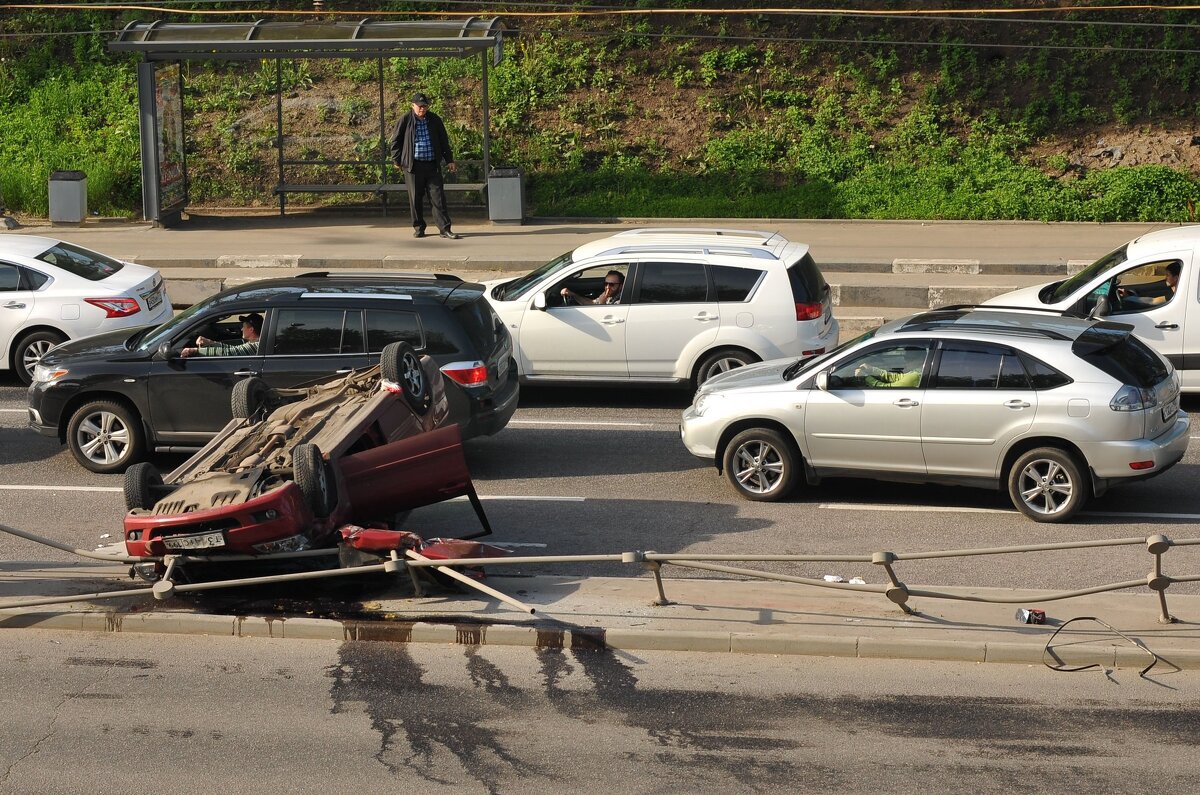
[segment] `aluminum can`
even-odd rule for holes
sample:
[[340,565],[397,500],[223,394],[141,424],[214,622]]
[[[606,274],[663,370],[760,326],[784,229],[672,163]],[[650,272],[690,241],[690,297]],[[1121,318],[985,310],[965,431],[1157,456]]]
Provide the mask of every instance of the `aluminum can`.
[[1045,624],[1045,611],[1034,608],[1019,608],[1016,612],[1015,617],[1018,622],[1028,624]]

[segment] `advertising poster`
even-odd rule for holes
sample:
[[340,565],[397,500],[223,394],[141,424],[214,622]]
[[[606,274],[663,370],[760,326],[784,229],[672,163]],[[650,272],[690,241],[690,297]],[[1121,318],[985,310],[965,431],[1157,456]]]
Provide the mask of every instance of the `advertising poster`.
[[180,68],[178,63],[155,65],[155,100],[157,121],[159,174],[159,202],[160,212],[182,207],[186,202],[186,188],[184,154],[183,115]]

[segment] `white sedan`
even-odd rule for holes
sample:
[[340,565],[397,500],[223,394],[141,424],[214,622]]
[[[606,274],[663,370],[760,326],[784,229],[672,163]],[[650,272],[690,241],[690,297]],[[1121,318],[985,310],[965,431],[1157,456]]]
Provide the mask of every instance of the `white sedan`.
[[157,269],[127,263],[58,239],[6,233],[0,241],[0,370],[12,369],[23,383],[30,383],[34,367],[46,352],[63,341],[119,329],[158,324],[173,316],[165,285]]

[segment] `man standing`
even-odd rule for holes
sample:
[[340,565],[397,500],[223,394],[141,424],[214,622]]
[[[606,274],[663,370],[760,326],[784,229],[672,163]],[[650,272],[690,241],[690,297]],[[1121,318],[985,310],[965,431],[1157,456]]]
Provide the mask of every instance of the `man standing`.
[[425,93],[418,92],[411,98],[411,111],[403,115],[393,129],[390,141],[390,148],[393,162],[404,171],[410,203],[415,238],[425,237],[426,224],[423,213],[424,197],[428,193],[441,238],[460,239],[460,235],[453,232],[446,203],[440,164],[444,159],[447,171],[454,174],[456,166],[444,123],[438,115],[428,110],[429,99]]

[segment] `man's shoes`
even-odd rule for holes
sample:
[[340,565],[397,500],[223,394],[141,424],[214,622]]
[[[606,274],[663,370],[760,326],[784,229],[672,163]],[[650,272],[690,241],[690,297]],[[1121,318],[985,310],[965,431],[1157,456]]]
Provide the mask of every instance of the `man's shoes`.
[[414,229],[413,236],[415,238],[422,238],[426,236],[425,229]]
[[440,232],[440,237],[448,239],[456,240],[461,239],[461,235],[460,235],[449,230],[444,230]]

